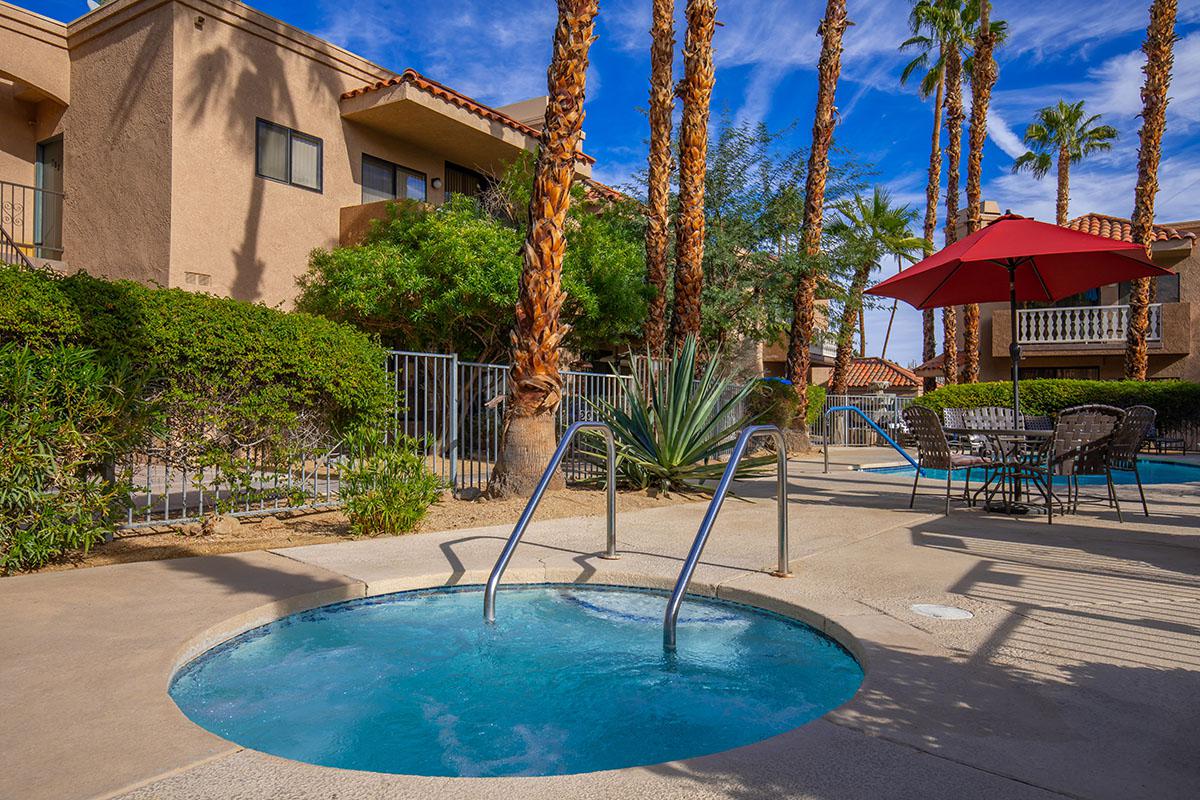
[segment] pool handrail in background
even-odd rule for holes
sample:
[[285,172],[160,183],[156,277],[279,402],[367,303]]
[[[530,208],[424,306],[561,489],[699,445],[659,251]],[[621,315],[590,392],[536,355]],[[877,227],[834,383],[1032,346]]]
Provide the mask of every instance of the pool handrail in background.
[[[901,446],[874,421],[869,418],[859,407],[852,405],[841,405],[828,408],[825,413],[826,417],[835,412],[854,412],[872,427],[887,443],[904,457],[907,462],[920,472],[919,463]],[[829,437],[826,435],[824,446],[824,473],[829,473]]]
[[711,500],[667,605],[664,619],[663,642],[665,651],[674,651],[676,647],[676,627],[681,606],[696,567],[741,460],[753,435],[770,434],[775,438],[777,446],[777,513],[778,552],[777,569],[771,574],[777,577],[790,577],[788,551],[787,483],[787,461],[786,444],[782,431],[774,424],[748,426],[742,430],[731,452],[729,460]]
[[484,593],[484,618],[487,623],[495,622],[495,597],[499,582],[543,495],[574,437],[583,430],[599,430],[604,432],[607,448],[607,469],[606,550],[600,557],[609,560],[619,559],[616,546],[615,517],[616,513],[615,442],[612,430],[606,423],[595,421],[578,421],[569,426],[562,437],[542,476],[489,576]]

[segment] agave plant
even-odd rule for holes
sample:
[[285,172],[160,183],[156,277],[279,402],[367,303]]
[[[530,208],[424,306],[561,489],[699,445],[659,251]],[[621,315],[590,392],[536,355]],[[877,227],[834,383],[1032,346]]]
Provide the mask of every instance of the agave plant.
[[[732,382],[719,368],[719,360],[715,352],[697,376],[697,342],[690,335],[681,349],[659,371],[652,371],[645,386],[635,375],[623,387],[623,401],[619,406],[603,401],[592,404],[602,421],[610,425],[615,438],[618,478],[624,485],[643,489],[654,488],[666,493],[673,491],[711,493],[711,483],[720,477],[726,466],[720,458],[728,450],[736,433],[752,421],[751,414],[741,411],[754,383],[749,383],[735,390]],[[764,465],[773,462],[774,456],[747,458],[739,465],[738,478],[760,475]],[[587,457],[604,458],[593,446]]]

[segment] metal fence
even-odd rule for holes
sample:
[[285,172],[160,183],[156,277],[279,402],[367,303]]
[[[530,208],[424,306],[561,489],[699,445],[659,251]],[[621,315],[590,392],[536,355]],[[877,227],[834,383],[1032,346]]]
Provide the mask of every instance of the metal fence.
[[902,410],[912,402],[913,398],[886,394],[858,395],[830,395],[826,397],[819,419],[810,428],[810,436],[814,443],[827,443],[833,446],[873,446],[885,444],[874,429],[856,415],[840,414],[826,415],[830,408],[841,405],[854,405],[861,409],[864,414],[895,438],[904,432]]
[[61,192],[0,180],[0,225],[12,240],[12,245],[28,258],[60,259],[62,255],[62,224],[65,195]]
[[[339,445],[316,451],[310,448],[283,453],[252,445],[230,454],[223,469],[197,467],[197,458],[172,451],[165,444],[136,454],[120,468],[131,476],[135,487],[126,521],[128,527],[195,521],[211,512],[261,516],[277,512],[328,507],[337,504],[340,470],[346,458]],[[388,435],[411,437],[433,472],[453,491],[485,490],[499,455],[509,368],[505,365],[459,361],[457,354],[437,354],[389,350],[386,367],[393,398]],[[563,371],[563,397],[557,413],[556,434],[578,421],[596,419],[600,402],[626,407],[623,385],[633,382],[630,376],[595,372]],[[568,480],[582,480],[603,475],[603,465],[585,455],[589,442],[585,437],[569,449],[562,468]],[[732,408],[723,422],[731,425],[743,409]]]

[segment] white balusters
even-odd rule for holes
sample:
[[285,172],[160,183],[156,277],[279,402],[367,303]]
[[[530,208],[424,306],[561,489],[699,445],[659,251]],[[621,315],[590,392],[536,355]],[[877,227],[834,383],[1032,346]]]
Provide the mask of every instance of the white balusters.
[[[1018,311],[1018,337],[1021,344],[1073,344],[1124,342],[1126,336],[1128,313],[1128,305],[1024,309]],[[1161,341],[1161,304],[1152,304],[1149,308],[1148,341]]]

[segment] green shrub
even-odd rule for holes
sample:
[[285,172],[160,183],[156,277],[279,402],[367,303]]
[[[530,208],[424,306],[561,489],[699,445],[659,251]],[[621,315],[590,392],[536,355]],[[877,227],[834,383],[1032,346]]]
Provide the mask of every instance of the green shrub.
[[[151,436],[157,459],[168,466],[185,467],[211,489],[233,491],[217,508],[252,500],[260,492],[247,477],[248,458],[265,459],[262,468],[282,467],[296,452],[331,447],[348,431],[380,425],[391,402],[383,350],[363,332],[325,318],[174,289],[151,288],[127,281],[108,281],[80,273],[67,277],[0,265],[0,346],[7,345],[4,379],[13,409],[33,409],[25,426],[10,416],[3,440],[23,435],[26,449],[7,453],[8,469],[35,477],[13,483],[7,513],[20,515],[22,530],[33,530],[31,519],[50,520],[64,532],[50,538],[66,547],[86,547],[112,525],[91,500],[101,488],[95,480],[99,461],[111,468]],[[37,553],[12,549],[11,564],[35,566],[53,556],[53,547],[36,545]],[[97,408],[119,397],[131,405],[120,413],[102,414]],[[101,420],[107,425],[102,434],[87,434]]]
[[431,505],[437,501],[441,488],[439,480],[427,466],[414,439],[403,437],[391,443],[386,442],[381,433],[361,430],[351,435],[349,440],[350,462],[339,474],[339,493],[350,522],[351,531],[355,536],[394,535],[411,531],[422,519]]
[[819,385],[809,384],[807,388],[808,405],[806,419],[808,426],[815,425],[821,417],[823,409],[825,404],[827,392],[825,388]]
[[[1123,407],[1144,404],[1157,410],[1159,427],[1174,428],[1184,425],[1200,423],[1200,384],[1182,381],[1100,381],[1057,379],[1034,379],[1019,382],[1022,412],[1037,415],[1055,415],[1066,407],[1096,403]],[[939,412],[948,407],[966,408],[986,406],[1011,406],[1012,386],[1008,381],[944,386],[917,399],[915,403]]]
[[[709,359],[700,377],[696,378],[697,345],[694,337],[689,336],[685,344],[663,369],[652,375],[648,386],[643,387],[636,378],[621,383],[625,409],[604,401],[593,404],[602,420],[612,428],[616,448],[618,480],[637,489],[655,488],[661,491],[712,492],[706,482],[719,478],[727,466],[718,458],[728,447],[730,438],[752,421],[750,413],[734,418],[729,416],[747,397],[755,386],[750,382],[733,392],[731,380],[719,373],[719,358],[715,355]],[[772,462],[773,456],[743,459],[737,477],[748,477],[758,474],[762,466]],[[587,457],[603,460],[603,452],[595,447],[597,437],[590,436]]]
[[129,493],[128,476],[116,475],[115,460],[154,432],[155,410],[144,398],[149,374],[121,362],[103,363],[95,352],[74,346],[58,346],[41,351],[12,343],[0,345],[0,491],[0,575],[41,566],[71,550],[87,550],[114,530]]
[[[801,404],[791,382],[781,378],[765,378],[754,382],[752,390],[748,398],[748,407],[756,422],[762,424],[774,424],[783,429],[792,428],[801,411]],[[806,423],[811,426],[819,419],[825,402],[826,390],[821,386],[809,384],[807,388],[807,401]]]

